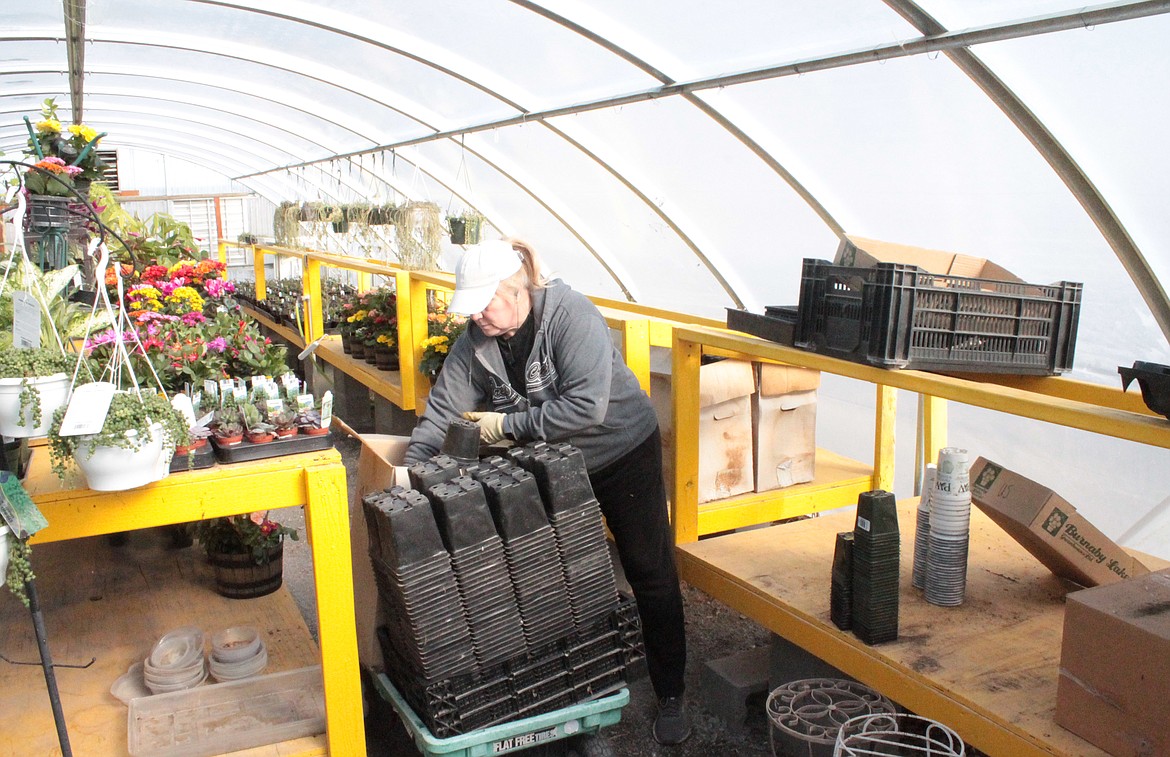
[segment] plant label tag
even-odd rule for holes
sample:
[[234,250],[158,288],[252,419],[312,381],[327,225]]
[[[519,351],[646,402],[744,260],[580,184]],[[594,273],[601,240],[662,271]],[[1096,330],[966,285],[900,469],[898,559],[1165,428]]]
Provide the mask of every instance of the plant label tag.
[[238,405],[247,402],[248,396],[247,390],[244,388],[239,386],[235,386],[232,391],[232,395]]
[[333,400],[333,396],[331,391],[326,391],[323,396],[321,403],[321,428],[327,428],[331,425],[331,420]]
[[25,490],[16,475],[8,471],[0,471],[0,517],[18,539],[25,540],[49,524]]
[[41,313],[39,305],[35,299],[29,292],[21,291],[13,291],[13,346],[17,348],[24,348],[35,349],[40,347],[41,327]]
[[266,403],[266,407],[267,411],[270,415],[276,413],[282,412],[284,408],[283,400],[276,398],[269,398]]
[[312,394],[300,394],[296,398],[297,409],[300,411],[312,409],[314,402],[314,398]]
[[315,353],[323,338],[324,337],[319,337],[298,354],[298,360],[304,360]]
[[111,382],[96,382],[75,387],[63,418],[59,432],[59,436],[70,436],[99,433],[102,429],[117,387]]
[[182,414],[188,424],[188,428],[194,425],[196,420],[192,400],[186,394],[176,394],[171,399],[172,406]]
[[218,400],[219,392],[219,386],[215,380],[208,379],[203,382],[203,392],[209,396],[212,402],[216,402]]
[[236,385],[234,379],[223,379],[219,381],[218,387],[221,398],[220,403],[222,406],[223,400],[230,396],[232,396]]
[[193,427],[194,428],[198,427],[201,428],[207,427],[211,422],[214,416],[214,413],[208,413],[200,417],[199,417]]

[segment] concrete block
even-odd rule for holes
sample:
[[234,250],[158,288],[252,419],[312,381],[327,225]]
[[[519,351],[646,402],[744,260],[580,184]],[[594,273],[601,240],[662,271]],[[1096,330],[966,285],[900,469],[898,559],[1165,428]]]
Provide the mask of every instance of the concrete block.
[[747,700],[751,695],[768,691],[768,664],[771,650],[767,647],[757,648],[704,663],[700,678],[701,695],[704,708],[709,712],[721,718],[729,727],[741,727],[747,718]]
[[374,433],[401,436],[409,436],[416,425],[417,417],[413,411],[405,411],[383,397],[373,394],[374,424]]
[[823,660],[780,636],[772,634],[767,663],[769,691],[793,681],[814,678],[821,678],[845,680],[854,680]]

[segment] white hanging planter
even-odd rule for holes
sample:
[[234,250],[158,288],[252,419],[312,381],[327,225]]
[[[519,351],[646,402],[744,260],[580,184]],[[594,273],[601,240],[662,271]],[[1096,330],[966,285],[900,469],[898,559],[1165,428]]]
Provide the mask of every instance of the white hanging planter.
[[[165,478],[169,472],[169,464],[174,447],[165,443],[165,436],[162,424],[156,423],[151,426],[151,437],[136,450],[113,446],[93,446],[92,437],[82,437],[78,444],[74,460],[85,476],[88,488],[95,491],[120,491],[136,488]],[[126,432],[129,438],[134,438],[138,432],[133,430]]]
[[10,530],[7,525],[0,524],[0,585],[6,580],[9,557],[9,536]]
[[[60,373],[45,377],[21,378],[0,378],[0,435],[17,438],[46,436],[54,413],[60,407],[66,404],[70,391],[70,378],[68,374]],[[32,415],[32,408],[28,406],[21,408],[20,396],[25,387],[39,393],[40,411],[40,420],[36,423]]]

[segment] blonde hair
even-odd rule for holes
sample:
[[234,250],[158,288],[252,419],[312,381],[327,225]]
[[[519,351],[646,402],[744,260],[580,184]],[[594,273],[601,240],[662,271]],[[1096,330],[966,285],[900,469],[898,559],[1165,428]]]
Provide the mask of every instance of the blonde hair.
[[529,292],[546,287],[547,283],[539,257],[531,244],[521,239],[513,237],[505,239],[518,254],[522,263],[521,269],[503,282],[515,292],[525,287]]

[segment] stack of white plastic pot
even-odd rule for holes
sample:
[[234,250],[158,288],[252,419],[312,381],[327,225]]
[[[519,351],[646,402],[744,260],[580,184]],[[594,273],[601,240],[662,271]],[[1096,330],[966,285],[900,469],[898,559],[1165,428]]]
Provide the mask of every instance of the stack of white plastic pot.
[[940,449],[937,466],[928,466],[918,509],[912,580],[914,586],[924,590],[926,601],[939,606],[956,606],[963,603],[965,595],[970,529],[970,514],[969,459],[967,450],[953,447]]

